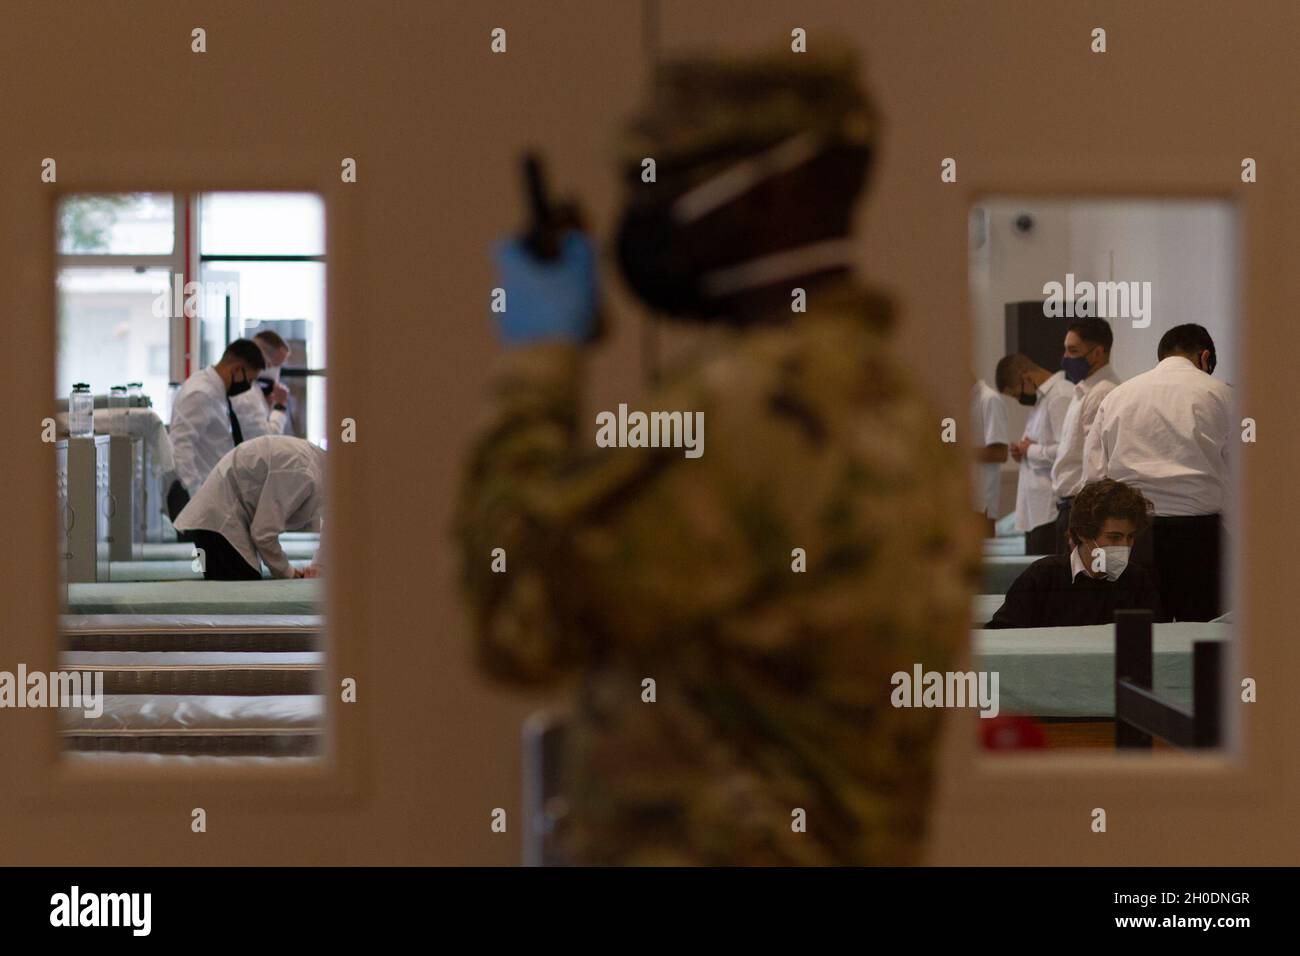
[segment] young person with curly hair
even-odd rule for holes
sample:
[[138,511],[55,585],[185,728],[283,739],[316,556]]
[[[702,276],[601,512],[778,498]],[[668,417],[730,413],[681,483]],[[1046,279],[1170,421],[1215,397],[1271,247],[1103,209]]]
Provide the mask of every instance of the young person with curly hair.
[[1136,536],[1148,525],[1150,504],[1138,489],[1118,481],[1105,479],[1084,486],[1073,499],[1068,525],[1069,553],[1044,557],[1028,567],[1011,586],[1005,600],[986,628],[1011,628],[1080,626],[1112,623],[1116,609],[1151,609],[1157,621],[1163,619],[1156,581],[1146,568],[1128,562]]

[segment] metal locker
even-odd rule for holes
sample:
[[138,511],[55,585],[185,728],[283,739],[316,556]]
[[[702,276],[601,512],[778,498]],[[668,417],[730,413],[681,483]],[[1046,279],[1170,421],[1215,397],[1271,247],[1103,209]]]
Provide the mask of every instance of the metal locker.
[[68,439],[62,439],[55,444],[56,466],[56,493],[58,517],[58,532],[57,545],[61,590],[65,587],[69,577],[69,559],[71,554],[69,498],[68,487]]
[[68,581],[73,582],[109,581],[109,525],[111,506],[109,465],[110,437],[103,435],[90,438],[69,438],[67,449],[68,509]]
[[165,496],[162,484],[155,472],[155,457],[150,445],[146,441],[142,448],[142,511],[145,542],[157,542],[163,540],[163,528],[162,517],[165,506]]
[[141,499],[143,494],[142,440],[125,435],[113,435],[110,439],[109,463],[110,479],[109,507],[110,543],[110,558],[114,561],[139,561],[143,555],[143,504]]

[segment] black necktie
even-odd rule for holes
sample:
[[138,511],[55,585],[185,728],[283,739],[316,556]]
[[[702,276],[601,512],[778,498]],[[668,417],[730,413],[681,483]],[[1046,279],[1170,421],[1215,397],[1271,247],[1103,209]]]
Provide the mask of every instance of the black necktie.
[[229,397],[227,399],[228,411],[234,445],[237,446],[243,441],[242,431],[235,411]]

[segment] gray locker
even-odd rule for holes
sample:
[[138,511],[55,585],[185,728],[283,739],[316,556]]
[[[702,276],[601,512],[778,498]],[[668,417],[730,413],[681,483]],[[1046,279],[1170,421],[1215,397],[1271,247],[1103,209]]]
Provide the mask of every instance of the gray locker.
[[56,458],[56,488],[58,519],[58,541],[59,569],[61,586],[66,586],[68,579],[68,568],[71,550],[69,535],[70,529],[68,503],[68,439],[57,441],[55,448]]
[[159,542],[164,540],[162,516],[165,512],[165,490],[161,481],[155,474],[154,455],[148,443],[144,443],[142,449],[141,465],[142,471],[144,541],[149,542]]
[[128,561],[141,560],[143,556],[144,526],[144,505],[143,440],[125,435],[112,435],[110,439],[109,467],[110,471],[110,558],[114,561]]
[[68,582],[109,581],[111,496],[110,489],[110,436],[103,435],[90,438],[71,438],[67,440],[67,500]]

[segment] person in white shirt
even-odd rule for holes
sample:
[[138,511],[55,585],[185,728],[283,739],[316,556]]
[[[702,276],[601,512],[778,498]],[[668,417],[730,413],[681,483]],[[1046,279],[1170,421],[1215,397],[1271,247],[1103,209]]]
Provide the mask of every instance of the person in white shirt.
[[271,329],[255,333],[252,339],[262,351],[266,364],[255,382],[256,386],[231,400],[240,423],[244,440],[268,434],[284,434],[288,425],[288,390],[280,381],[280,371],[292,352],[282,337]]
[[204,577],[208,580],[261,580],[263,562],[274,578],[314,577],[317,573],[294,568],[284,553],[278,537],[286,531],[318,530],[324,506],[325,450],[293,436],[263,436],[245,441],[224,456],[175,522],[178,529],[191,533],[195,545],[203,550]]
[[197,493],[218,461],[243,438],[231,399],[251,389],[254,380],[266,365],[260,348],[249,339],[239,339],[229,344],[217,364],[200,370],[188,378],[176,396],[168,430],[177,474],[167,496],[168,513],[173,522],[192,496]]
[[1051,478],[1065,417],[1071,401],[1072,389],[1063,371],[1050,372],[1022,354],[1016,353],[1004,357],[996,366],[995,383],[999,392],[1014,398],[1022,405],[1032,407],[1022,438],[1009,446],[1010,455],[1019,465],[1015,519],[1017,530],[1026,534],[1026,555],[1048,555],[1056,553],[1056,523],[1057,511]]
[[1006,407],[998,393],[981,380],[974,384],[971,395],[972,407],[972,433],[975,446],[974,484],[975,492],[975,510],[983,519],[986,538],[994,536],[1000,496],[1000,465],[1008,459],[1009,427]]
[[1175,621],[1209,621],[1223,613],[1220,582],[1222,515],[1229,492],[1229,457],[1233,438],[1232,387],[1211,377],[1217,360],[1213,339],[1203,326],[1188,323],[1168,330],[1158,343],[1158,366],[1114,388],[1100,405],[1084,451],[1087,481],[1108,477],[1136,487],[1152,501],[1154,516],[1150,531],[1140,540],[1134,559],[1153,563],[1164,608]]
[[1066,378],[1074,386],[1070,404],[1063,423],[1055,461],[1051,471],[1052,490],[1057,503],[1057,553],[1064,554],[1069,552],[1068,533],[1069,514],[1074,497],[1084,485],[1083,456],[1085,441],[1102,400],[1121,381],[1109,363],[1114,334],[1108,323],[1101,318],[1083,318],[1070,324],[1064,340],[1064,353],[1061,365]]

